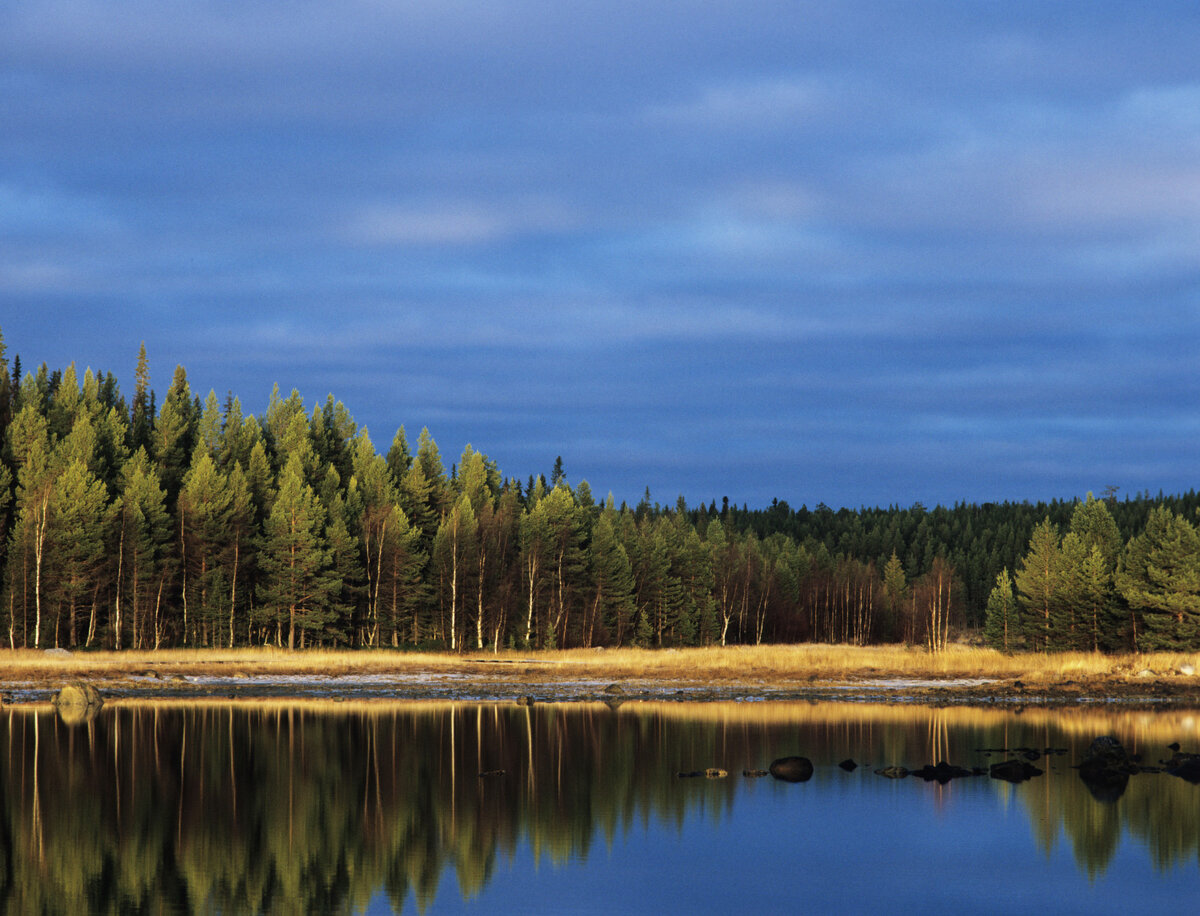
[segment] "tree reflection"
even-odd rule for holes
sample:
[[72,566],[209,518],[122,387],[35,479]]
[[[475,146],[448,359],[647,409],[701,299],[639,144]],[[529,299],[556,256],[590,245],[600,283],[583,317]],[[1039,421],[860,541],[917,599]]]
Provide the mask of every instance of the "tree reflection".
[[[505,705],[501,704],[212,704],[202,705],[118,705],[80,726],[67,726],[48,711],[6,708],[0,732],[0,912],[356,912],[382,890],[397,912],[412,898],[423,911],[451,868],[464,898],[474,898],[525,843],[535,859],[559,865],[588,858],[597,840],[608,846],[650,821],[675,831],[698,812],[720,823],[735,804],[743,778],[678,780],[675,773],[719,765],[734,775],[795,752],[809,756],[834,791],[848,779],[835,765],[852,754],[861,764],[985,763],[981,749],[1081,747],[1096,733],[1117,729],[1130,748],[1145,748],[1147,762],[1177,734],[1178,723],[946,709],[790,704]],[[1047,852],[1065,835],[1081,870],[1094,879],[1108,867],[1124,833],[1140,839],[1160,870],[1197,858],[1200,847],[1200,788],[1165,774],[1133,777],[1118,803],[1098,803],[1072,771],[1069,755],[1058,758],[1056,776],[1015,787],[984,777],[972,778],[1025,806],[1037,844]],[[931,791],[931,804],[953,804],[955,783]],[[868,768],[852,778],[875,779]]]

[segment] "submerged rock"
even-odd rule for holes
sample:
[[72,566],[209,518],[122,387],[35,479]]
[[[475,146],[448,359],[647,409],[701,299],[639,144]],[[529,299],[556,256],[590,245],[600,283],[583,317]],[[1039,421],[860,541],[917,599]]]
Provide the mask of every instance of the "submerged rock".
[[770,775],[779,780],[791,782],[803,782],[811,779],[813,772],[813,765],[809,759],[801,756],[790,756],[777,759],[770,764],[769,771]]
[[874,771],[876,775],[891,779],[901,779],[905,778],[909,775],[909,771],[906,767],[893,765],[887,767],[879,768]]
[[743,776],[756,778],[768,776],[770,771],[762,769],[754,769],[748,768],[742,770]]
[[503,769],[495,769],[491,770],[483,771],[478,774],[479,778],[486,778],[506,775],[506,771]]
[[725,778],[729,775],[725,769],[716,767],[709,767],[704,772],[704,777],[711,779],[716,779]]

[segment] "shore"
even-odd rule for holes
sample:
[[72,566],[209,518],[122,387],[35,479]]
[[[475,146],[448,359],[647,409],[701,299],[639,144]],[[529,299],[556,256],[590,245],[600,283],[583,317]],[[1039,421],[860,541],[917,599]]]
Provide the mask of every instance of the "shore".
[[591,650],[443,653],[254,649],[127,652],[0,651],[0,695],[7,704],[45,704],[67,683],[84,682],[94,686],[107,701],[166,699],[384,699],[546,702],[656,700],[697,701],[738,700],[787,700],[945,704],[1084,705],[1106,703],[1200,708],[1200,654],[1174,653],[1116,656],[1085,653],[1007,655],[987,649],[955,645],[935,654],[918,648],[804,645],[666,650]]

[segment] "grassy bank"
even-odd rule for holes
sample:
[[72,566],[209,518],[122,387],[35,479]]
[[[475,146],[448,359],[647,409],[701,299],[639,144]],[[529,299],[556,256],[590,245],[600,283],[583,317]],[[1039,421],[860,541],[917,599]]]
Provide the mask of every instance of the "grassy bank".
[[1179,676],[1180,670],[1200,669],[1200,653],[1166,653],[1110,656],[1092,653],[1030,654],[1007,655],[985,648],[952,645],[940,653],[897,646],[863,647],[818,645],[767,646],[668,650],[613,649],[453,654],[379,651],[289,651],[270,648],[104,652],[84,652],[61,656],[30,650],[0,650],[0,684],[72,677],[116,678],[151,671],[192,675],[361,675],[412,672],[465,672],[491,678],[535,674],[541,678],[630,678],[689,682],[749,682],[804,683],[861,679],[900,678],[925,679],[970,678],[1020,679],[1031,684],[1093,679],[1134,680],[1148,671],[1160,676]]

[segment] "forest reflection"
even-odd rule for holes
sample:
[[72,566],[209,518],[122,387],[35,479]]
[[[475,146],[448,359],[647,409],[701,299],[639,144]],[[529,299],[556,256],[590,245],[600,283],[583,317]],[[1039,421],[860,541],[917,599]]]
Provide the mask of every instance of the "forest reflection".
[[[473,897],[524,843],[536,859],[558,865],[586,858],[596,842],[609,844],[650,822],[672,831],[699,811],[719,824],[747,783],[742,768],[763,768],[776,756],[804,753],[818,768],[812,784],[844,777],[835,764],[849,756],[864,764],[853,779],[886,784],[869,766],[986,763],[983,748],[1068,748],[1047,776],[1018,786],[980,776],[966,781],[974,791],[996,792],[1024,807],[1038,844],[1047,854],[1067,841],[1082,873],[1103,874],[1124,834],[1138,839],[1160,870],[1200,858],[1200,788],[1165,774],[1133,777],[1117,802],[1099,802],[1070,767],[1095,735],[1112,734],[1152,763],[1173,740],[1195,746],[1199,727],[1193,713],[1103,714],[802,703],[569,705],[329,703],[132,704],[106,707],[95,720],[70,727],[48,710],[4,708],[0,720],[0,913],[164,912],[357,912],[382,892],[397,912],[413,897],[424,911],[450,868],[465,899]],[[678,772],[724,767],[727,779],[679,779]],[[956,782],[929,793],[931,804],[953,805]]]

